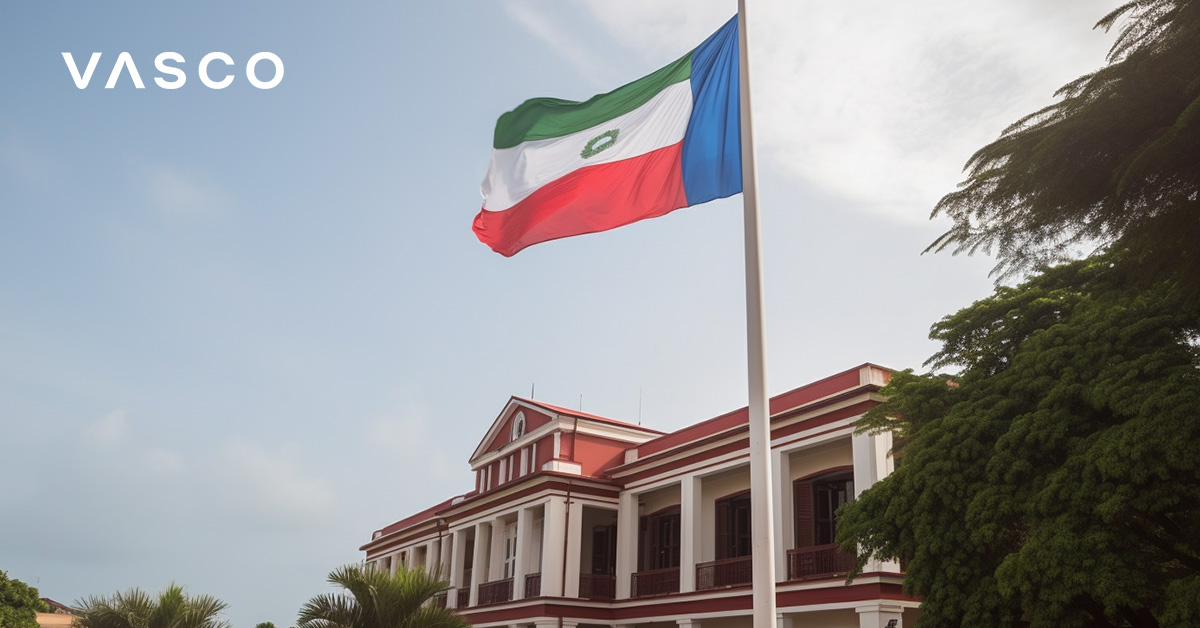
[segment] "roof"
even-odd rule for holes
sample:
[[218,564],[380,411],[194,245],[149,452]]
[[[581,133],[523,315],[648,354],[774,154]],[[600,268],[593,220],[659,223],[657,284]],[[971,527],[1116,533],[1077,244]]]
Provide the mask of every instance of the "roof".
[[552,412],[562,415],[587,419],[616,425],[662,435],[667,433],[662,431],[637,424],[630,423],[602,416],[562,407],[531,399],[513,396],[511,400],[515,400],[541,407]]
[[[860,365],[769,398],[769,412],[772,416],[831,395],[858,388],[866,384],[863,373],[864,369],[873,369],[883,372],[886,378],[890,377],[891,369],[870,363]],[[749,418],[748,407],[743,407],[710,419],[688,426],[646,442],[636,447],[639,459],[748,423]]]

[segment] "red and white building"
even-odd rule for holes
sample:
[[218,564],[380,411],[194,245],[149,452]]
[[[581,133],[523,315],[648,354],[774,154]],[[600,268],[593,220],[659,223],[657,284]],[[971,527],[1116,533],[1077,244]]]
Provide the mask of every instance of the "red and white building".
[[[645,626],[656,628],[731,628],[751,625],[749,469],[747,412],[745,408],[669,433],[513,396],[494,421],[469,460],[476,477],[474,489],[376,531],[362,548],[368,564],[393,571],[398,565],[441,569],[452,585],[437,601],[458,609],[475,627],[574,628]],[[902,574],[897,564],[873,562],[849,584],[845,577],[854,560],[834,546],[834,509],[892,471],[891,435],[854,435],[854,421],[881,401],[878,392],[890,376],[888,369],[868,364],[827,377],[770,399],[777,608],[781,627],[901,628],[915,620],[919,602],[901,593]]]

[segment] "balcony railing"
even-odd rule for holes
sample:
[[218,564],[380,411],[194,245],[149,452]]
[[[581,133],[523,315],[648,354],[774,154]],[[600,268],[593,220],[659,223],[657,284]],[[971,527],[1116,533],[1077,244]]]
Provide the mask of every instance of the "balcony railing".
[[788,550],[787,554],[788,566],[788,580],[794,580],[821,577],[830,577],[849,573],[855,565],[855,557],[851,554],[840,550],[837,544],[824,545]]
[[478,601],[478,605],[483,605],[494,604],[511,601],[513,594],[513,578],[507,578],[505,579],[479,584]]
[[631,596],[637,598],[670,594],[679,592],[680,572],[678,567],[637,572],[632,574],[631,589]]
[[470,598],[470,587],[468,586],[457,589],[457,608],[466,608],[469,606]]
[[696,588],[700,590],[736,586],[752,583],[752,556],[743,556],[696,564]]
[[541,595],[541,572],[530,574],[525,575],[525,592],[524,597],[527,598],[537,597]]
[[580,598],[597,600],[610,600],[615,599],[616,580],[614,576],[610,575],[588,574],[580,574],[579,595]]
[[433,598],[433,605],[439,608],[446,608],[447,602],[448,590],[444,590],[434,594]]

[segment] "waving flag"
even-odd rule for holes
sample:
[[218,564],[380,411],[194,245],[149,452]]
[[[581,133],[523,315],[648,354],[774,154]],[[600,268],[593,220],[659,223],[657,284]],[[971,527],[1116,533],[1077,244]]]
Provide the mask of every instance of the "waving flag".
[[740,148],[738,86],[738,32],[736,16],[693,51],[660,70],[617,89],[582,102],[548,98],[533,98],[501,116],[495,127],[492,161],[481,187],[484,203],[472,227],[479,240],[506,257],[532,244],[570,236],[603,231],[742,191]]

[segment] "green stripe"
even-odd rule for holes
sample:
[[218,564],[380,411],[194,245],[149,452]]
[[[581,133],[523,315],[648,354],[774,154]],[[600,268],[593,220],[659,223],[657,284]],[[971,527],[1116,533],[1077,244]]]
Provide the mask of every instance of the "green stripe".
[[494,135],[494,149],[509,148],[527,141],[565,136],[591,127],[634,110],[646,103],[659,92],[671,85],[689,79],[691,70],[691,52],[677,61],[649,75],[607,93],[595,96],[584,102],[580,102],[551,98],[535,98],[526,101],[513,110],[502,115],[497,122]]

